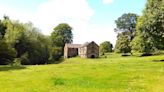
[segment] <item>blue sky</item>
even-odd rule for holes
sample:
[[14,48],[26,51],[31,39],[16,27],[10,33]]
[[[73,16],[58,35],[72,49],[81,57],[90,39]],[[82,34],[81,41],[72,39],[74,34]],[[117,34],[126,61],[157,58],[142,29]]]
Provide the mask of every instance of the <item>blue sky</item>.
[[92,41],[92,40],[98,43],[100,43],[104,41],[111,41],[114,45],[115,43],[117,34],[112,30],[116,27],[114,21],[124,13],[130,13],[128,12],[135,13],[141,15],[145,5],[146,1],[147,0],[0,0],[0,17],[1,19],[4,14],[7,15],[12,19],[16,20],[20,20],[22,22],[26,22],[30,21],[34,23],[34,26],[38,27],[42,32],[44,34],[48,35],[52,32],[54,27],[60,23],[66,23],[70,24],[73,28],[74,39],[74,43],[83,43],[87,41]]
[[105,24],[111,22],[109,23],[114,23],[114,19],[115,20],[119,17],[124,13],[128,13],[130,12],[135,13],[139,15],[141,15],[143,9],[146,2],[146,0],[113,0],[113,2],[109,4],[103,4],[102,0],[89,0],[89,3],[94,10],[95,8],[95,16],[92,17],[94,23],[95,22],[99,22]]

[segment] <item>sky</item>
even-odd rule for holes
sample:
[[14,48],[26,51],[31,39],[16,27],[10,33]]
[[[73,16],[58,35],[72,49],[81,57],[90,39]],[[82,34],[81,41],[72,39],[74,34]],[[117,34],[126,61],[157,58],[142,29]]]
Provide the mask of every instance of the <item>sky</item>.
[[87,42],[94,41],[99,44],[105,41],[109,41],[114,44],[116,43],[116,38],[117,34],[114,31],[115,26],[116,28],[115,20],[123,14],[126,13],[135,13],[139,15],[142,15],[142,10],[143,10],[146,3],[146,0],[0,0],[0,20],[5,15],[9,16],[11,20],[18,20],[21,22],[31,22],[35,25],[34,26],[40,29],[42,33],[46,35],[50,35],[53,30],[54,27],[61,23],[67,23],[73,28],[72,33],[73,31],[73,43],[80,44]]

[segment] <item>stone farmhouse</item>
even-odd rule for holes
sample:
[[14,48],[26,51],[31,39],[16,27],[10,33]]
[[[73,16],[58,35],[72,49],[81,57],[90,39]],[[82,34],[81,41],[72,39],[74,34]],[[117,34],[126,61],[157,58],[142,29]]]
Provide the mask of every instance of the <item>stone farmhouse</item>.
[[65,44],[64,51],[64,58],[72,58],[70,57],[80,56],[82,58],[98,58],[99,56],[99,47],[93,40],[92,42],[88,43],[90,42],[86,42],[85,44]]

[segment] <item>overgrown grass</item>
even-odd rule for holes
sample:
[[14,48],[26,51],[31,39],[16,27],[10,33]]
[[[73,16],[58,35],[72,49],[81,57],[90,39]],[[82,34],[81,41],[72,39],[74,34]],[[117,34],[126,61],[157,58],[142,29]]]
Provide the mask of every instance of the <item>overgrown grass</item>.
[[164,92],[164,62],[157,62],[153,60],[162,60],[164,59],[164,55],[145,57],[135,57],[137,56],[122,57],[118,54],[110,54],[106,57],[108,58],[90,59],[85,59],[77,58],[67,59],[63,62],[60,64],[46,65],[26,66],[18,67],[0,66],[0,92]]

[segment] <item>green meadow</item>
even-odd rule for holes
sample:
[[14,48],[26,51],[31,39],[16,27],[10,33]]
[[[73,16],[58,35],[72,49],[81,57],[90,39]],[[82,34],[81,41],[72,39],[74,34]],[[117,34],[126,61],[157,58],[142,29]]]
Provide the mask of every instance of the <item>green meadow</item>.
[[64,60],[59,64],[43,65],[19,66],[0,66],[0,92],[164,92],[164,62],[158,60],[162,60],[164,59],[164,55],[144,57],[131,56],[127,57],[121,57],[120,55],[112,54],[111,54],[106,57],[108,58],[88,59],[82,59],[78,57]]

